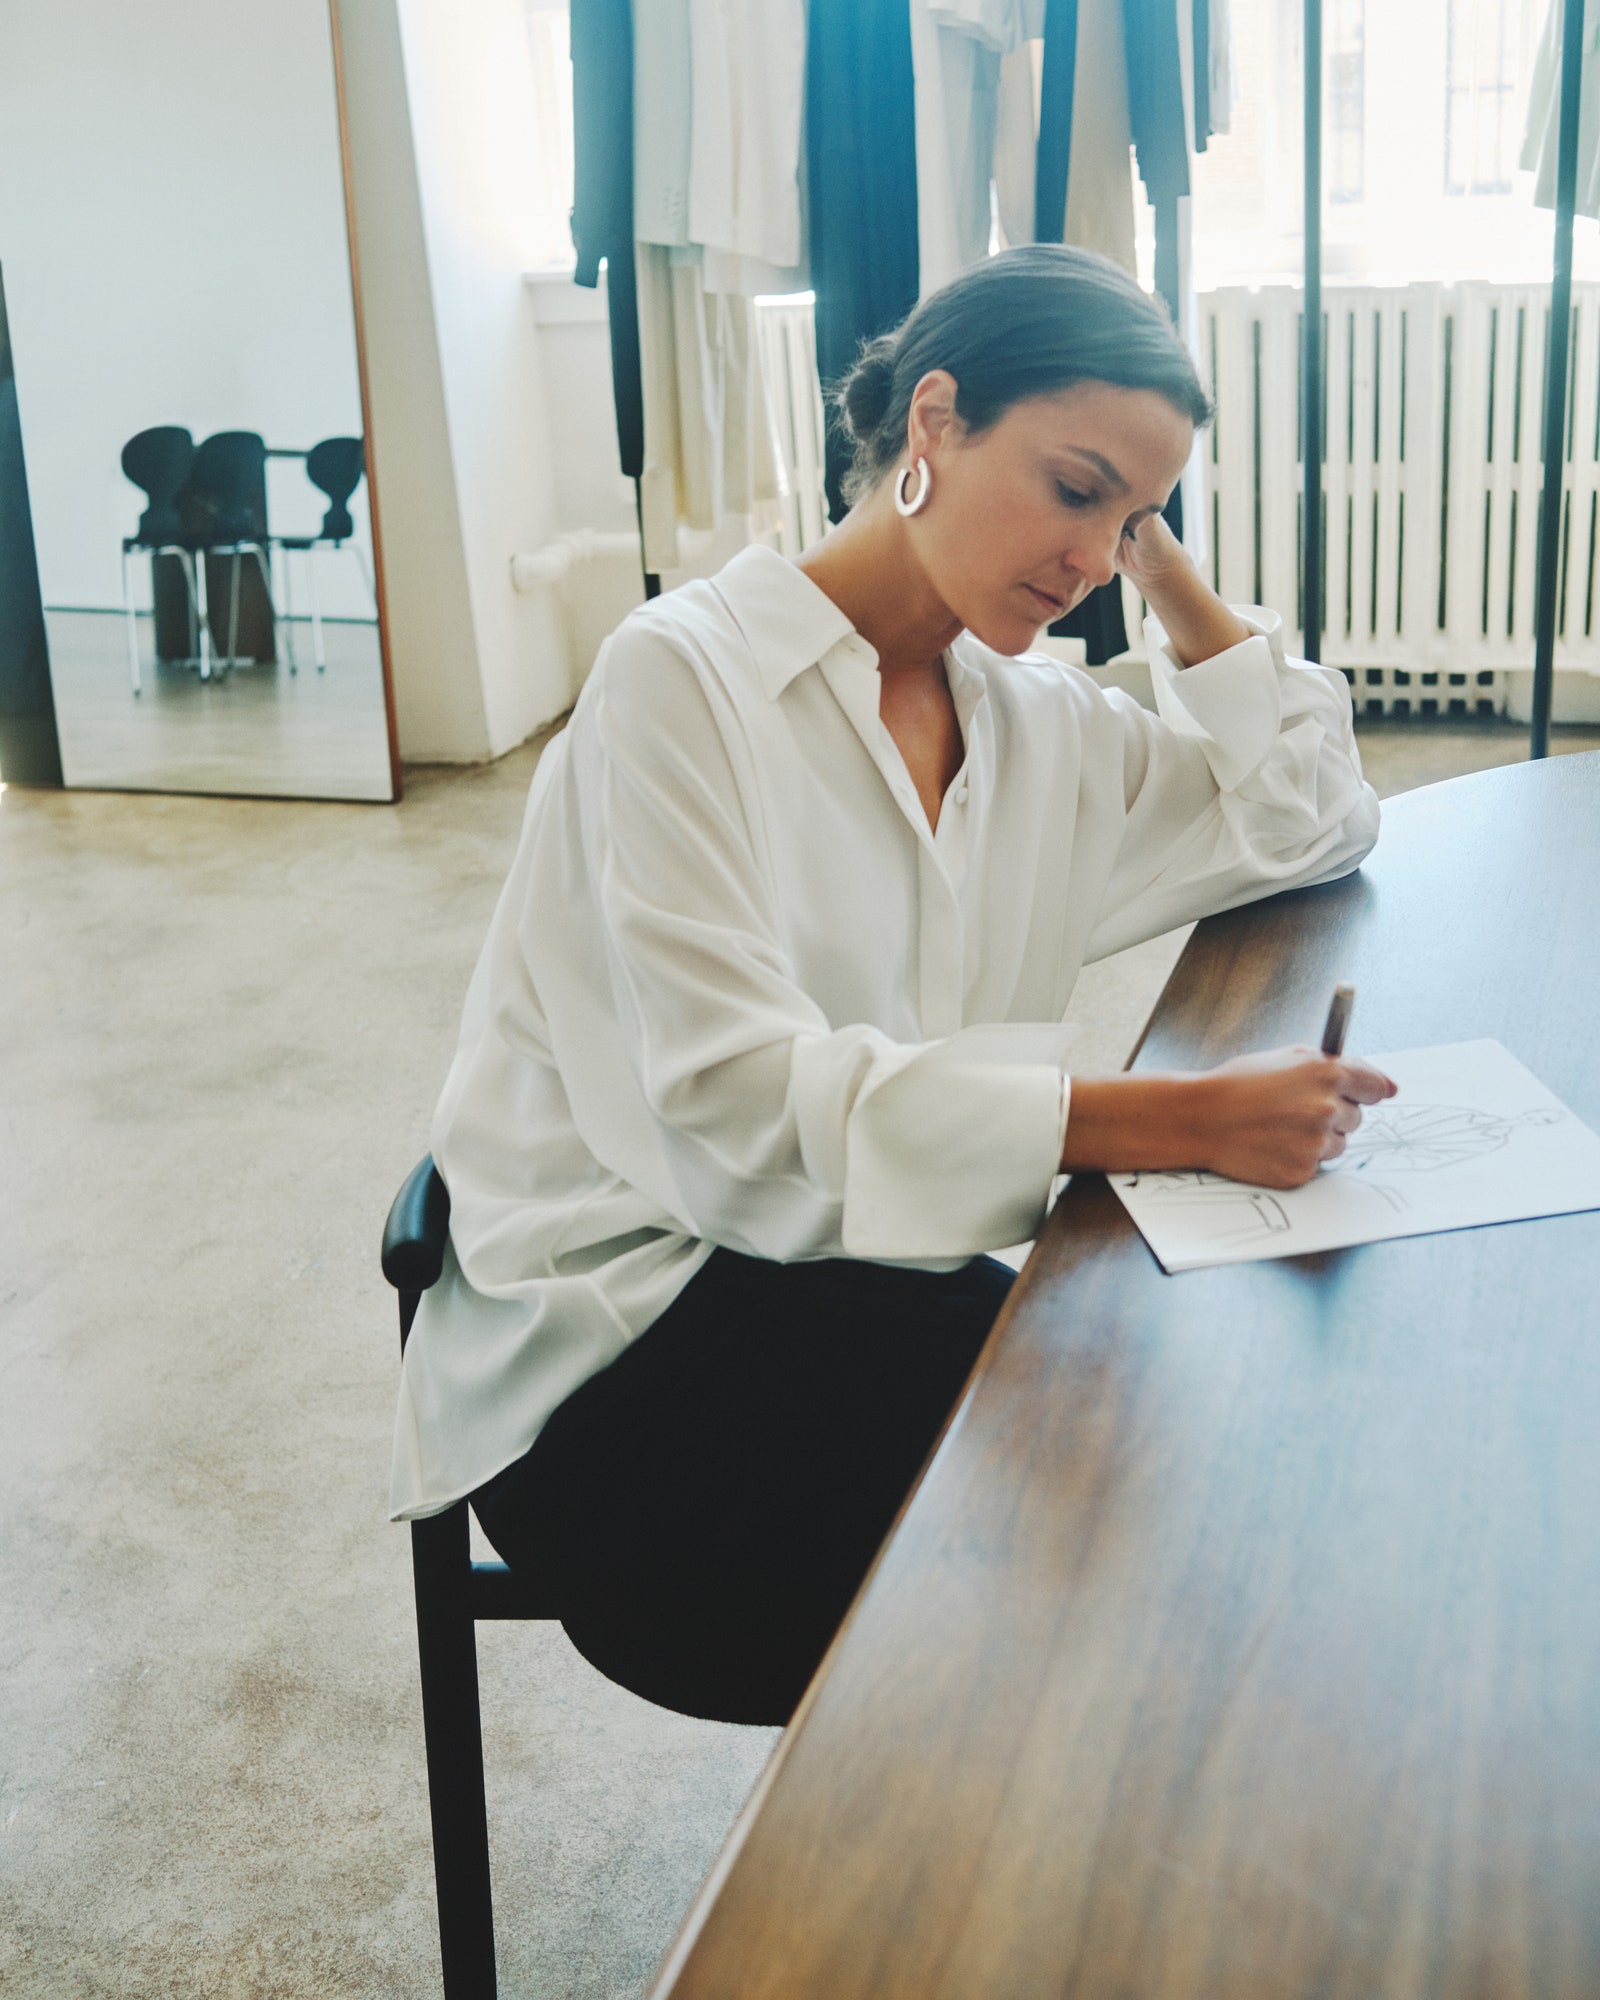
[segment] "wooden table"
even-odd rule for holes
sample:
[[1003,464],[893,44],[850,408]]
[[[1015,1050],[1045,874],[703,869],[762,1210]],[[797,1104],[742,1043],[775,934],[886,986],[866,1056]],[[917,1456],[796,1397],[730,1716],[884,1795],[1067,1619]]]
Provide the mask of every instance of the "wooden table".
[[[1060,1201],[935,1458],[696,1906],[655,1990],[662,2000],[1166,2000],[1198,1996],[1511,2000],[1600,1994],[1600,1215],[1573,1216],[1165,1278],[1100,1177],[1083,1176]],[[1189,1067],[1316,1034],[1337,975],[1360,985],[1354,1044],[1371,1052],[1494,1035],[1596,1128],[1600,1113],[1600,752],[1461,779],[1391,803],[1379,848],[1360,876],[1205,922],[1184,954],[1153,1018],[1137,1067]]]

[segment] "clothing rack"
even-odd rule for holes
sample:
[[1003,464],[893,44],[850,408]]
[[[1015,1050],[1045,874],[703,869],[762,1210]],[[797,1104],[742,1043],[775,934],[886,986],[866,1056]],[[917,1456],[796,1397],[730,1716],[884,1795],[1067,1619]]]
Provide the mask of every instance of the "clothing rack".
[[1304,0],[1304,167],[1303,432],[1304,499],[1302,508],[1303,638],[1305,658],[1317,662],[1321,656],[1324,555],[1322,495],[1326,369],[1322,299],[1321,194],[1322,0]]

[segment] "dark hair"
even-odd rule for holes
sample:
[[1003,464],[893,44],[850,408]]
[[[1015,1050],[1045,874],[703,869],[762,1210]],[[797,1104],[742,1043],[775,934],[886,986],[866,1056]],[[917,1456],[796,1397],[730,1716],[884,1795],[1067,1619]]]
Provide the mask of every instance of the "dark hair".
[[990,428],[1015,403],[1087,381],[1155,391],[1200,428],[1214,412],[1162,301],[1144,292],[1122,268],[1098,254],[1069,246],[1038,243],[1007,250],[974,266],[920,303],[898,329],[865,343],[851,371],[830,393],[836,416],[854,444],[854,463],[843,484],[852,503],[877,483],[905,448],[911,398],[917,384],[931,370],[946,370],[957,382],[956,412],[973,433]]

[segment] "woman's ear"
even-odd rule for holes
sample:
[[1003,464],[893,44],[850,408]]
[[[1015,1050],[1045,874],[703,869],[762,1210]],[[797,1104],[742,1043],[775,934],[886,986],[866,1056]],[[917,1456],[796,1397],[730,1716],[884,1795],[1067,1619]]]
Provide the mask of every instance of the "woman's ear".
[[920,379],[912,394],[908,415],[908,442],[911,462],[937,448],[941,441],[954,438],[963,427],[956,410],[957,382],[946,370],[932,370]]

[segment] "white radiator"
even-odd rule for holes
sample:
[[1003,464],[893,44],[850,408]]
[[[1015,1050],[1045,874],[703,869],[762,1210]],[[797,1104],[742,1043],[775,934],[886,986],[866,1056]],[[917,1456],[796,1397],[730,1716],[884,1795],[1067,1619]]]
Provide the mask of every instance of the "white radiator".
[[[1429,716],[1501,711],[1510,670],[1532,668],[1537,526],[1542,488],[1543,395],[1549,289],[1472,283],[1326,288],[1324,658],[1350,675],[1359,709]],[[1277,607],[1299,638],[1301,513],[1300,288],[1223,288],[1200,296],[1201,350],[1219,415],[1206,445],[1210,580],[1225,598]],[[1600,285],[1575,285],[1555,665],[1600,674],[1600,606],[1595,585],[1600,533]],[[808,298],[763,301],[758,318],[779,461],[786,477],[782,547],[796,554],[823,532],[822,419]],[[1130,602],[1130,636],[1137,633],[1137,606]]]
[[[1457,284],[1326,289],[1324,658],[1349,672],[1361,707],[1419,714],[1496,712],[1504,706],[1506,671],[1532,665],[1537,526],[1542,488],[1543,382],[1549,289]],[[1301,522],[1300,291],[1286,287],[1221,289],[1201,297],[1200,321],[1219,416],[1209,443],[1212,581],[1225,596],[1274,605],[1298,628]],[[1574,367],[1569,405],[1556,665],[1600,670],[1595,597],[1597,494],[1600,490],[1600,286],[1579,286],[1574,295]]]

